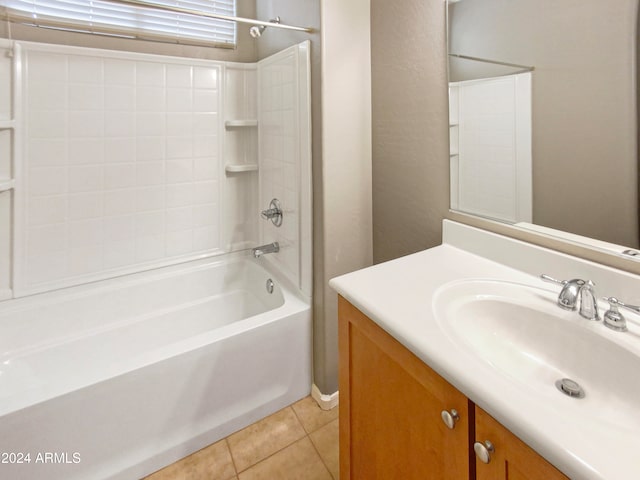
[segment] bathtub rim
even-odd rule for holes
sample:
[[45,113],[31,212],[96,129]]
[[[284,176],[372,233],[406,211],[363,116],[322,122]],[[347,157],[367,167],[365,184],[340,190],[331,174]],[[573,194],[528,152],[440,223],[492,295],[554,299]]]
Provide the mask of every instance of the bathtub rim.
[[204,269],[218,265],[246,261],[262,268],[275,278],[279,285],[286,288],[291,294],[306,302],[310,302],[311,298],[305,295],[284,275],[277,271],[270,262],[263,262],[259,259],[254,259],[247,250],[222,254],[211,254],[168,265],[157,266],[135,272],[125,273],[112,277],[76,285],[68,286],[42,292],[36,292],[26,295],[0,301],[0,314],[9,313],[52,302],[57,303],[69,299],[75,299],[90,296],[96,293],[143,283],[154,278],[166,278],[187,270],[196,269]]

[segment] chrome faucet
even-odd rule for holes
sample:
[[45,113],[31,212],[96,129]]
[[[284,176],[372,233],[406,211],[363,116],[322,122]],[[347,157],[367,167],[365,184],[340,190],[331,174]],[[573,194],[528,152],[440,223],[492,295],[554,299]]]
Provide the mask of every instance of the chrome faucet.
[[281,227],[283,220],[283,212],[279,200],[275,198],[270,201],[269,209],[263,210],[261,213],[261,217],[264,219],[269,220],[277,227]]
[[253,248],[252,251],[254,258],[258,258],[265,254],[274,253],[278,253],[280,249],[278,241],[273,243],[260,246]]
[[579,279],[566,280],[562,281],[543,274],[540,278],[545,281],[562,285],[562,288],[557,299],[557,303],[561,308],[572,311],[576,310],[579,302],[579,314],[584,318],[591,320],[600,320],[596,295],[594,290],[595,284],[591,281],[586,281]]

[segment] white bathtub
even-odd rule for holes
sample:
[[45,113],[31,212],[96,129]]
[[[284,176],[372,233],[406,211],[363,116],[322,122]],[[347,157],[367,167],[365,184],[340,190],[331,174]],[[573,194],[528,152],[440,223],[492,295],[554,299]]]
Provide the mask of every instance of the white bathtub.
[[[239,256],[224,260],[207,259],[31,297],[0,302],[0,479],[134,479],[142,477],[309,394],[311,383],[311,316],[310,306],[253,260]],[[270,277],[276,283],[272,294],[268,294],[265,284]]]

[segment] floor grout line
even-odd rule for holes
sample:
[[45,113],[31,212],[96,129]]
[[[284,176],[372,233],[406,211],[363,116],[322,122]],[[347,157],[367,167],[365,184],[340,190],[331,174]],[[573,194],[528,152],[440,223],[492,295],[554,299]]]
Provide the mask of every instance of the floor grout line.
[[332,419],[321,425],[313,430],[309,431],[308,431],[300,417],[293,406],[294,404],[293,404],[289,406],[293,411],[306,434],[309,435],[319,430],[335,420],[336,419]]
[[316,432],[325,427],[336,419],[333,419],[314,429],[316,430],[308,431],[294,407],[295,403],[290,406],[302,426],[314,449],[318,455],[325,468],[330,475],[332,479],[334,478],[333,474],[330,469],[327,463],[318,449],[315,443],[311,437],[311,433],[312,434]]
[[309,433],[306,428],[300,417],[293,406],[295,403],[299,403],[297,402],[294,403],[289,406],[292,410],[298,422],[301,426],[304,432],[308,435]]
[[[238,474],[243,473],[252,468],[258,465],[279,453],[305,438],[308,438],[308,434],[304,436],[299,438],[295,440],[291,443],[274,452],[266,457],[255,463],[246,468],[240,472],[237,472],[237,476]],[[309,439],[312,443],[313,445],[313,443],[309,437]]]
[[[278,412],[290,409],[293,413],[295,419],[301,428],[303,435],[297,438],[265,457],[241,470],[238,469],[238,465],[234,457],[229,439],[233,434],[227,436],[222,439],[228,451],[231,458],[231,464],[234,471],[234,478],[239,480],[240,475],[281,453],[285,450],[306,439],[311,443],[313,450],[319,458],[325,470],[333,480],[338,480],[333,475],[328,463],[322,455],[311,436],[315,433],[331,424],[335,419],[330,420],[312,430],[308,431],[302,419],[292,404],[278,411]],[[174,462],[174,464],[184,460],[184,458]],[[310,425],[315,425],[314,422],[310,422]],[[211,445],[202,448],[207,448]],[[172,466],[168,465],[165,468]]]
[[224,438],[225,443],[229,452],[229,454],[231,458],[234,471],[236,478],[238,477],[239,473],[237,468],[236,463],[231,450],[231,446],[228,439],[229,439],[230,435],[228,435],[228,436]]
[[327,464],[327,463],[318,449],[318,448],[313,440],[309,434],[308,437],[313,447],[325,468],[333,480],[333,475]]
[[[274,452],[263,458],[257,462],[247,467],[242,470],[238,470],[236,466],[234,460],[234,467],[238,476],[242,473],[259,464],[265,461],[278,453],[282,452],[282,451],[306,437],[309,437],[303,425],[295,411],[292,406],[293,405],[289,405],[274,413],[274,414],[283,411],[287,409],[291,409],[296,419],[302,428],[302,430],[305,434],[286,445]],[[225,437],[226,440],[230,437]],[[233,454],[231,454],[232,458],[233,461]],[[231,453],[231,447],[230,450]]]

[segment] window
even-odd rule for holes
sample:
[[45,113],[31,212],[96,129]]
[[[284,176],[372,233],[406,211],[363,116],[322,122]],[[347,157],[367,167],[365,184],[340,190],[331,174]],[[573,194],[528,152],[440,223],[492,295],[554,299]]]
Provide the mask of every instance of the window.
[[[68,30],[189,44],[204,44],[225,47],[234,47],[236,43],[236,22],[133,6],[105,0],[0,0],[0,5],[6,7],[9,18],[13,21],[38,26]],[[175,7],[228,16],[235,16],[235,0],[148,0],[144,3]]]

